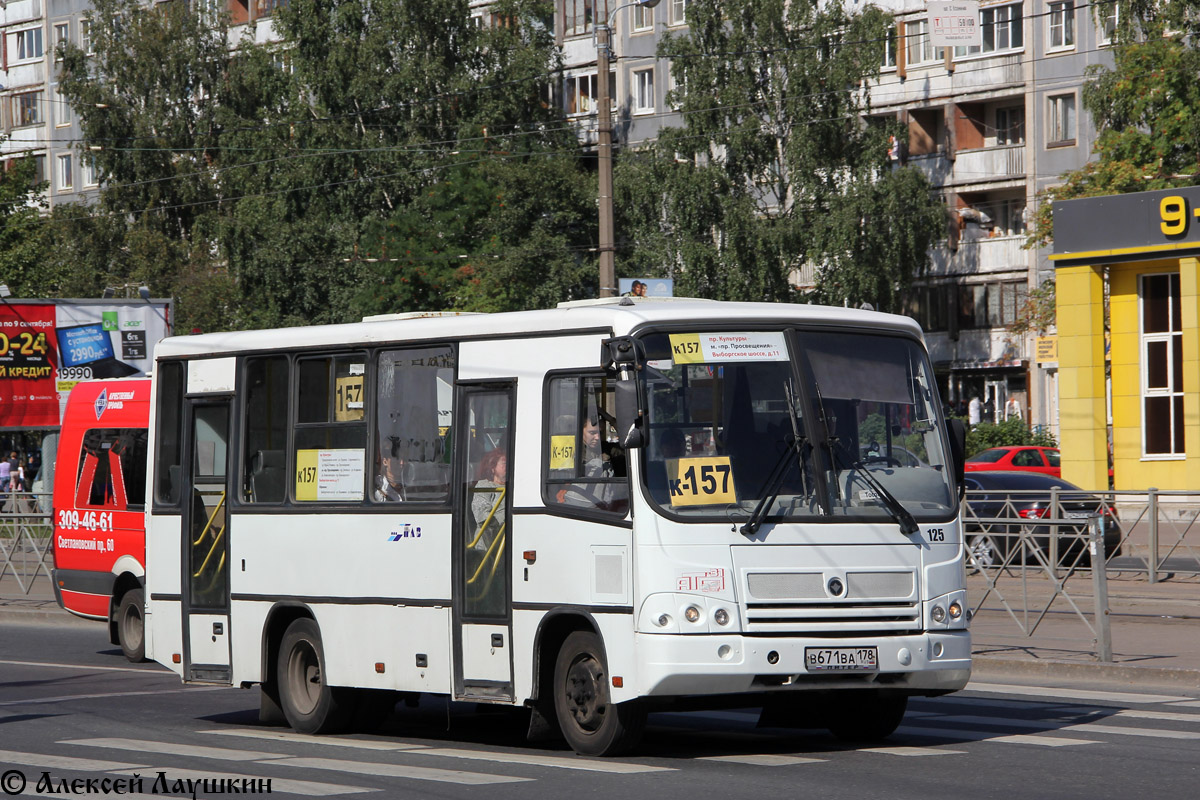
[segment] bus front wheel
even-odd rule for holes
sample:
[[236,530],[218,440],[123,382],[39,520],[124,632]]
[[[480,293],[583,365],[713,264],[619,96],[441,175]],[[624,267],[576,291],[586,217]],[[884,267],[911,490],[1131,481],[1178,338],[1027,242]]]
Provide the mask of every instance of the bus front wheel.
[[144,610],[144,592],[140,589],[131,589],[123,594],[119,602],[116,618],[118,642],[127,660],[134,663],[145,662]]
[[645,708],[637,701],[615,704],[611,702],[608,687],[610,678],[603,646],[599,637],[592,632],[576,631],[566,638],[556,659],[554,677],[554,696],[555,712],[563,735],[574,751],[582,755],[603,756],[617,755],[628,751],[638,743],[644,730],[646,718]]
[[289,725],[298,732],[307,734],[332,733],[345,728],[353,711],[349,690],[331,687],[326,682],[325,661],[319,627],[313,619],[301,618],[290,623],[281,641],[277,664],[277,683],[282,709]]

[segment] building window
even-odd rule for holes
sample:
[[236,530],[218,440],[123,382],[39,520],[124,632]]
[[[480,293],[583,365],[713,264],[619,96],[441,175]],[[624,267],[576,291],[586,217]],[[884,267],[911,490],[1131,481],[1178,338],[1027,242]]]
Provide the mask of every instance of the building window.
[[569,36],[580,35],[592,31],[595,24],[595,0],[563,0],[564,35]]
[[82,178],[83,185],[87,187],[99,186],[99,172],[93,158],[84,157],[81,162]]
[[69,103],[58,93],[57,88],[52,90],[52,104],[55,123],[57,127],[69,126],[73,121],[72,109]]
[[1024,120],[1024,107],[1018,107],[1000,108],[996,110],[996,134],[998,146],[1023,144],[1025,140]]
[[1074,144],[1076,137],[1076,110],[1074,94],[1052,96],[1048,97],[1048,143],[1052,145],[1061,144]]
[[1098,38],[1099,44],[1103,46],[1112,44],[1118,24],[1119,18],[1119,7],[1117,2],[1111,2],[1099,10],[1099,19]]
[[655,107],[654,84],[654,68],[633,71],[634,106],[633,113],[649,113],[654,111]]
[[685,88],[683,83],[679,78],[675,69],[668,66],[667,81],[667,96],[670,108],[673,110],[679,110],[682,108],[685,94]]
[[85,18],[80,20],[79,26],[80,32],[80,47],[86,55],[94,55],[94,48],[92,36],[92,23],[90,19]]
[[70,41],[69,34],[69,22],[54,23],[54,43],[56,59],[61,61],[62,47]]
[[39,124],[43,123],[42,106],[42,91],[12,95],[12,117],[14,127],[19,127]]
[[1184,420],[1183,349],[1180,282],[1178,274],[1142,275],[1139,280],[1139,294],[1141,345],[1143,454],[1148,457],[1181,456],[1185,454]]
[[884,41],[884,51],[882,65],[883,69],[889,69],[897,67],[897,35],[895,26],[890,26]]
[[686,24],[686,16],[688,0],[669,0],[669,24],[674,25],[681,25]]
[[9,51],[14,57],[15,62],[29,61],[43,57],[43,44],[42,31],[40,27],[18,31],[12,34],[9,41]]
[[652,30],[654,21],[653,14],[653,8],[637,5],[632,10],[632,27],[634,31],[641,31]]
[[1053,2],[1049,4],[1049,49],[1060,49],[1073,48],[1075,43],[1074,19],[1075,13],[1075,7],[1074,0],[1070,2]]
[[1022,3],[981,9],[980,13],[982,40],[982,46],[956,47],[955,52],[956,57],[970,56],[1021,49],[1023,45]]
[[[599,95],[598,82],[598,75],[593,73],[569,76],[565,79],[564,92],[564,104],[565,112],[569,115],[587,114],[594,113],[598,110],[596,102]],[[615,97],[616,75],[615,71],[610,71],[609,78],[609,86],[610,104],[615,107]]]
[[908,65],[916,65],[936,62],[942,60],[944,56],[944,48],[936,48],[932,47],[927,18],[919,21],[906,23],[905,29],[906,49],[906,61]]
[[73,188],[74,183],[73,179],[72,156],[68,154],[57,156],[58,174],[58,181],[57,188],[60,190],[69,190]]
[[994,235],[1001,236],[1016,236],[1025,234],[1025,198],[1009,198],[995,201],[994,210]]

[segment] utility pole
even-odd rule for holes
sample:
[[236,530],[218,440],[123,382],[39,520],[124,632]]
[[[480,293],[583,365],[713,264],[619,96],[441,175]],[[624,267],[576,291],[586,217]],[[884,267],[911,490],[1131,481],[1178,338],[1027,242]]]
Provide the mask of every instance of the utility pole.
[[597,148],[598,168],[599,236],[599,297],[614,297],[617,293],[617,283],[615,275],[615,251],[612,160],[612,125],[611,100],[612,88],[609,79],[609,67],[611,59],[612,23],[618,10],[633,6],[654,8],[661,0],[638,0],[619,5],[609,14],[603,24],[596,25],[597,45],[598,143]]

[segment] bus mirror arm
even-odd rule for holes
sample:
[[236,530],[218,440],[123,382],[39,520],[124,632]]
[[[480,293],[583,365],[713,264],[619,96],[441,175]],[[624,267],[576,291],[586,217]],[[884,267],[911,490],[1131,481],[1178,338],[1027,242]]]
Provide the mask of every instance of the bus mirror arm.
[[965,485],[964,481],[965,473],[965,452],[966,428],[962,420],[957,418],[951,418],[946,421],[949,441],[951,461],[953,468],[953,475],[958,488],[960,502],[965,493]]
[[624,378],[617,381],[614,385],[616,420],[616,426],[621,445],[627,450],[643,447],[645,443],[644,429],[638,405],[636,380],[629,378]]

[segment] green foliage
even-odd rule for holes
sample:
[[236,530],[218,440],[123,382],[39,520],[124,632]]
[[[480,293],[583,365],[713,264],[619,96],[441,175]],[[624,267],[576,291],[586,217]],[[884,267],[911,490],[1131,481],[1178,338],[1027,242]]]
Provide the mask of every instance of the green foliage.
[[16,297],[35,297],[40,294],[45,278],[43,259],[46,245],[44,228],[40,223],[39,214],[42,185],[35,182],[35,164],[33,159],[21,159],[14,162],[11,168],[0,170],[0,281],[8,285]]
[[966,441],[966,453],[968,457],[980,451],[995,447],[1025,445],[1056,447],[1057,443],[1052,434],[1041,427],[1034,433],[1022,419],[1014,418],[997,423],[981,423],[968,430]]
[[1030,333],[1045,334],[1056,322],[1056,281],[1050,278],[1028,293],[1027,300],[1017,313],[1017,318],[1007,329],[1010,335],[1020,336]]
[[1173,188],[1200,184],[1200,81],[1200,53],[1196,36],[1200,31],[1200,2],[1182,0],[1166,3],[1143,0],[1121,0],[1113,68],[1092,65],[1083,93],[1083,105],[1090,112],[1099,131],[1094,150],[1095,160],[1064,176],[1062,183],[1043,194],[1029,238],[1029,246],[1049,244],[1053,238],[1052,202],[1059,200]]
[[677,293],[733,300],[795,301],[788,274],[808,263],[817,265],[818,302],[869,301],[884,309],[898,310],[904,290],[925,267],[928,249],[944,232],[944,211],[924,176],[912,169],[893,170],[886,156],[890,127],[860,124],[866,108],[859,86],[877,75],[890,16],[874,7],[850,14],[838,3],[793,3],[782,0],[696,0],[688,5],[689,33],[664,39],[658,55],[670,59],[678,88],[670,99],[686,115],[683,128],[663,130],[654,146],[623,159],[615,175],[619,230],[629,233],[618,269],[625,274],[667,273],[676,279]]

